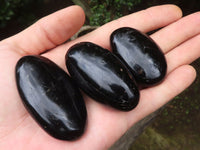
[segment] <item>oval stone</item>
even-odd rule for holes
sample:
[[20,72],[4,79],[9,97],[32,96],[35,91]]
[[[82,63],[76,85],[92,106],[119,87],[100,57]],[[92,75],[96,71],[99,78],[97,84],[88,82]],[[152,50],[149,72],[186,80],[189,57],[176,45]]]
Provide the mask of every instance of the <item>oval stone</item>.
[[157,44],[148,36],[145,34],[135,29],[127,27],[123,27],[116,30],[111,34],[111,36],[110,40],[113,52],[127,67],[131,73],[135,78],[137,83],[143,86],[151,86],[155,84],[157,84],[163,80],[166,74],[167,66],[166,61],[164,55]]
[[99,46],[89,42],[83,42],[75,45],[71,47],[66,55],[66,64],[69,72],[71,76],[79,87],[88,95],[97,101],[102,103],[107,104],[115,108],[123,111],[127,111],[131,110],[137,106],[139,99],[139,92],[137,87],[134,82],[130,77],[126,69],[122,63],[109,51]]
[[79,90],[75,85],[72,80],[67,74],[67,73],[60,68],[54,63],[48,59],[44,57],[40,56],[26,56],[21,58],[18,62],[16,66],[16,77],[17,87],[23,103],[30,114],[43,129],[52,136],[58,139],[65,140],[73,140],[78,138],[83,134],[86,122],[87,114],[85,104],[81,94]]

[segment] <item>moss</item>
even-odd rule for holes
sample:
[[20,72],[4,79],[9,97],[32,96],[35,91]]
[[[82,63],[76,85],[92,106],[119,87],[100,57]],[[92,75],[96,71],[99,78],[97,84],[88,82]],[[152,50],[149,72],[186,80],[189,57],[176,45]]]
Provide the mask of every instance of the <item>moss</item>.
[[191,135],[185,136],[185,134],[183,133],[178,134],[175,136],[170,136],[162,134],[157,131],[152,127],[148,127],[143,133],[135,142],[131,147],[129,150],[168,150],[189,150],[187,149],[195,150],[199,150],[200,145],[199,142],[200,136],[198,135]]
[[145,130],[145,131],[140,137],[134,144],[130,150],[154,150],[156,149],[165,150],[169,148],[170,143],[165,137],[154,130],[154,129],[150,127]]

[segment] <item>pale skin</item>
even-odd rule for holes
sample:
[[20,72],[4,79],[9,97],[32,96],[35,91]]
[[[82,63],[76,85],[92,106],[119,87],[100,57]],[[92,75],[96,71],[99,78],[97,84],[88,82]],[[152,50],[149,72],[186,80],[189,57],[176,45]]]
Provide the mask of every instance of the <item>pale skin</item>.
[[[109,148],[116,140],[120,138],[127,129],[146,116],[161,107],[185,89],[194,81],[196,74],[194,68],[188,65],[200,56],[200,13],[198,12],[182,18],[182,13],[180,9],[173,5],[164,5],[150,8],[124,17],[109,23],[90,33],[74,41],[63,43],[68,39],[84,24],[84,12],[80,7],[76,6],[69,7],[54,13],[40,20],[22,32],[0,42],[0,69],[1,67],[0,79],[0,149],[5,150],[79,150],[104,150]],[[93,42],[105,48],[110,49],[109,38],[112,31],[122,26],[127,26],[135,28],[143,32],[148,32],[163,27],[162,29],[151,35],[151,36],[161,48],[165,55],[168,66],[167,75],[164,81],[160,84],[151,88],[141,90],[141,96],[139,104],[135,109],[129,112],[122,112],[101,104],[84,95],[88,114],[87,126],[84,135],[79,139],[73,142],[58,140],[50,136],[40,128],[27,112],[23,105],[16,89],[14,69],[17,61],[23,56],[33,54],[47,57],[56,63],[62,68],[66,70],[64,58],[69,47],[75,43],[82,41],[88,41]]]

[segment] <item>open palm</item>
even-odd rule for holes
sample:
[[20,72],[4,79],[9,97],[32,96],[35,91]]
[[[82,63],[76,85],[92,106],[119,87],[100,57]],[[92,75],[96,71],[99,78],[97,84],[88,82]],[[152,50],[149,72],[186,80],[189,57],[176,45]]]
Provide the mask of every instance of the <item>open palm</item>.
[[[181,92],[191,84],[196,76],[195,71],[191,66],[187,65],[196,59],[200,56],[200,27],[200,13],[196,13],[180,19],[182,14],[180,9],[172,5],[164,5],[150,8],[124,17],[107,24],[86,35],[68,43],[63,43],[68,39],[81,27],[84,21],[84,14],[81,8],[77,6],[72,6],[59,11],[40,20],[29,28],[14,36],[0,42],[0,66],[1,70],[0,77],[0,149],[5,150],[58,150],[76,149],[87,150],[101,150],[109,148],[123,133],[135,123],[144,117],[162,106],[175,96]],[[49,58],[66,71],[64,58],[67,49],[76,42],[85,41],[93,42],[105,48],[110,49],[109,38],[112,31],[123,26],[127,26],[136,28],[144,32],[148,32],[157,29],[162,28],[151,36],[161,48],[165,54],[168,66],[167,75],[164,81],[160,84],[154,87],[142,90],[139,105],[133,110],[129,112],[122,112],[96,102],[85,95],[84,96],[88,113],[88,123],[84,135],[76,141],[71,142],[58,140],[50,136],[40,128],[27,112],[22,103],[17,91],[15,81],[15,67],[16,63],[22,56],[31,54],[42,55]]]

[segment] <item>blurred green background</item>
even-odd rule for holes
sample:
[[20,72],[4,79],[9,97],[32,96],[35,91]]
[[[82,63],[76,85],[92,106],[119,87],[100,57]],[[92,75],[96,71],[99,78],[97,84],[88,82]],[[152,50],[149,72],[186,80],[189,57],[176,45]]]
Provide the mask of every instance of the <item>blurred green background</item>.
[[[86,15],[86,25],[99,26],[119,17],[153,6],[163,4],[177,4],[183,11],[184,16],[200,10],[200,0],[0,0],[0,40],[16,34],[36,21],[40,18],[58,10],[74,4],[78,4],[84,8]],[[200,75],[200,59],[191,64],[197,69],[197,78],[193,85],[178,96],[174,98],[159,115],[155,121],[149,126],[130,148],[130,150],[200,150]]]

